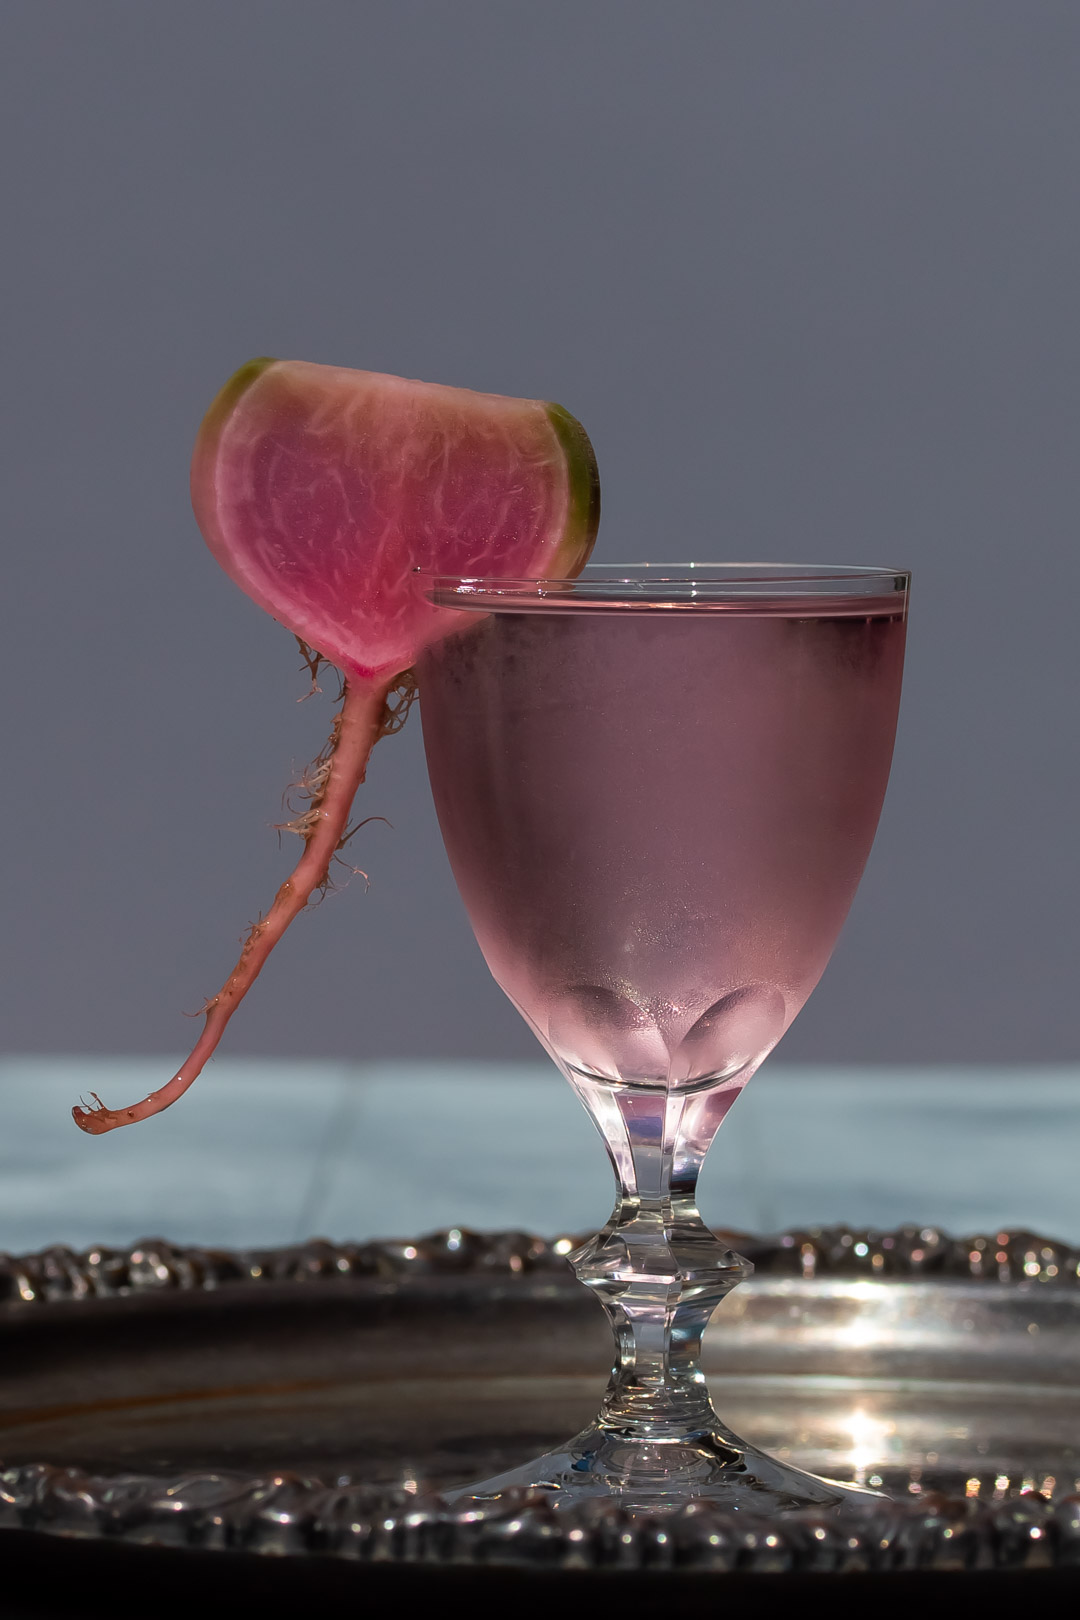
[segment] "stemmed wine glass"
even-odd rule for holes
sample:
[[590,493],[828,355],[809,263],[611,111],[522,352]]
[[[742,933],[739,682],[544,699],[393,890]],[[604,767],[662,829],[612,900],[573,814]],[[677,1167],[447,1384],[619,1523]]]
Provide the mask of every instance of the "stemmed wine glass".
[[600,1495],[653,1511],[699,1497],[757,1511],[842,1507],[856,1493],[793,1469],[742,1442],[716,1417],[699,1363],[702,1334],[717,1303],[752,1269],[711,1233],[694,1204],[703,1159],[729,1107],[802,1007],[824,970],[870,851],[889,772],[901,686],[908,575],[882,568],[695,564],[590,567],[573,580],[421,579],[429,600],[460,613],[460,627],[426,652],[418,668],[427,764],[445,846],[476,936],[493,975],[576,1091],[601,1133],[618,1179],[617,1203],[605,1228],[570,1257],[580,1281],[596,1293],[614,1326],[615,1365],[596,1423],[556,1451],[457,1495],[488,1502],[510,1487],[536,1486],[557,1506]]

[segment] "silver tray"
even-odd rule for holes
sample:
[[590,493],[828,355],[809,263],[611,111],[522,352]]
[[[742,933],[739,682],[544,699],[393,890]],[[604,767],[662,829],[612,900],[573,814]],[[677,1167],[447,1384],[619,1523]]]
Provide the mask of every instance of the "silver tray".
[[131,1249],[0,1258],[0,1528],[148,1547],[344,1559],[391,1566],[515,1565],[532,1570],[744,1574],[1067,1569],[1080,1564],[1080,1252],[1023,1232],[954,1240],[931,1228],[892,1232],[806,1231],[767,1240],[725,1233],[757,1270],[718,1310],[706,1339],[705,1364],[717,1410],[741,1436],[812,1471],[873,1486],[889,1498],[844,1523],[804,1514],[756,1520],[698,1504],[648,1519],[607,1501],[557,1513],[529,1496],[488,1514],[451,1508],[440,1491],[501,1472],[577,1432],[597,1411],[611,1355],[606,1318],[563,1260],[575,1240],[450,1231],[411,1241],[331,1245],[239,1253],[144,1242]]

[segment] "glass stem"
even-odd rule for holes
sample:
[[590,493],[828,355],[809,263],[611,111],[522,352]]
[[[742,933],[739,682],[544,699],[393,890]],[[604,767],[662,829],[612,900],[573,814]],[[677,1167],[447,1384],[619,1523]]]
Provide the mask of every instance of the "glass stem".
[[700,1364],[701,1339],[712,1313],[724,1296],[753,1269],[750,1264],[727,1249],[705,1224],[695,1204],[697,1177],[714,1135],[739,1090],[667,1091],[658,1087],[615,1086],[573,1075],[571,1081],[603,1136],[616,1173],[618,1192],[613,1214],[602,1231],[569,1257],[579,1280],[596,1292],[613,1324],[616,1357],[598,1425],[606,1431],[640,1441],[684,1440],[714,1432],[717,1424]]

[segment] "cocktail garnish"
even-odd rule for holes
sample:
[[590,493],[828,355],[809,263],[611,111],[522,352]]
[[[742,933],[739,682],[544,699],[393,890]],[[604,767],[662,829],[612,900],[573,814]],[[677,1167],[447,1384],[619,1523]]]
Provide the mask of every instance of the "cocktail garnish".
[[595,458],[584,429],[563,407],[349,369],[263,358],[242,366],[213,402],[197,436],[191,472],[192,501],[199,527],[221,565],[249,596],[295,634],[313,680],[322,661],[334,665],[342,676],[341,702],[330,737],[301,784],[305,806],[285,828],[301,836],[304,851],[267,912],[249,930],[238,962],[221,990],[206,1003],[204,1029],[186,1062],[162,1088],[130,1107],[77,1106],[72,1115],[81,1129],[97,1135],[163,1111],[187,1090],[216,1048],[230,1019],[289,924],[328,884],[331,864],[350,837],[349,815],[375,742],[401,728],[416,692],[411,667],[423,649],[455,627],[456,615],[429,602],[415,584],[414,569],[489,577],[573,577],[589,558],[599,522],[599,487]]

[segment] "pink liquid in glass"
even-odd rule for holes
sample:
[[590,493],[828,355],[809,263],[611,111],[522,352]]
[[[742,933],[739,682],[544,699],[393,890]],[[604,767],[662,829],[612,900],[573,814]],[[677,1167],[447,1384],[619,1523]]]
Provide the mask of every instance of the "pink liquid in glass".
[[614,1086],[736,1089],[747,1080],[805,1003],[827,963],[871,848],[888,776],[900,693],[904,640],[903,602],[886,597],[844,601],[610,609],[542,607],[480,615],[426,654],[420,666],[421,707],[430,778],[446,848],[475,933],[494,977],[573,1081]]

